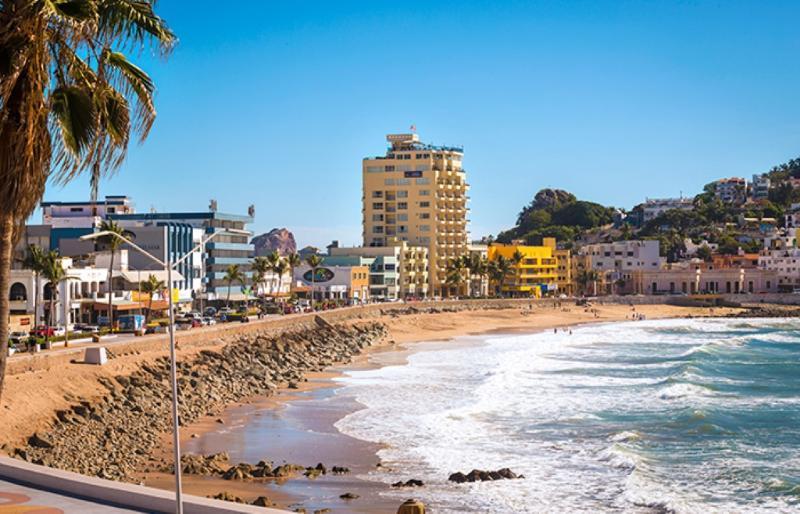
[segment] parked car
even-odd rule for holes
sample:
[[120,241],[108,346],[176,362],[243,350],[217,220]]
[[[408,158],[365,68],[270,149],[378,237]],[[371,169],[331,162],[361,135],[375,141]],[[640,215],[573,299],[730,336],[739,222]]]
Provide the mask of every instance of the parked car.
[[198,320],[202,319],[202,316],[200,312],[196,311],[192,311],[184,314],[184,318],[189,319],[198,319]]
[[204,312],[204,315],[208,317],[212,317],[216,315],[217,313],[217,309],[213,307],[207,307]]
[[210,316],[207,316],[202,318],[202,323],[203,325],[208,326],[214,325],[218,322],[214,318]]
[[39,325],[34,327],[29,334],[36,337],[52,337],[56,335],[56,327],[47,326],[43,325]]

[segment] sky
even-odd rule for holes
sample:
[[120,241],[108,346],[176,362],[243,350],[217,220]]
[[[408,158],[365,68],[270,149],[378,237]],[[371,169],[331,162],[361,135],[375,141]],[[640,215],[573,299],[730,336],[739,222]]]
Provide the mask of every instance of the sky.
[[[300,245],[324,246],[335,238],[345,245],[361,244],[361,159],[386,152],[385,134],[407,132],[413,124],[423,142],[464,146],[464,165],[471,188],[470,230],[474,239],[513,226],[518,212],[543,187],[563,188],[583,199],[628,209],[645,199],[697,194],[705,183],[724,176],[748,177],[800,155],[800,32],[796,30],[800,1],[677,0],[445,1],[245,1],[229,4],[207,1],[159,0],[158,10],[180,38],[169,60],[146,54],[131,56],[156,80],[158,117],[146,143],[130,147],[128,160],[114,176],[101,182],[100,195],[128,194],[139,212],[206,210],[210,199],[217,199],[220,211],[241,214],[256,205],[255,234],[281,226],[293,231]],[[49,185],[45,200],[87,200],[89,179],[84,176],[65,186]]]

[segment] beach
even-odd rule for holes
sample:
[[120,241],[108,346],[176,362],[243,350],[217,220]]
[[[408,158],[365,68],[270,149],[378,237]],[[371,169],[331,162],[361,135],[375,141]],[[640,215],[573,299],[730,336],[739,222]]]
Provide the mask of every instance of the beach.
[[[311,480],[301,475],[275,483],[271,481],[232,481],[206,477],[185,477],[185,488],[190,494],[213,495],[227,491],[248,501],[265,494],[280,507],[315,509],[328,508],[335,512],[394,512],[399,504],[396,498],[385,498],[380,494],[387,490],[387,484],[359,478],[378,470],[380,445],[343,434],[334,426],[343,419],[364,407],[351,398],[340,398],[335,394],[343,374],[401,364],[416,352],[433,351],[443,348],[467,348],[480,343],[479,338],[469,338],[478,334],[548,333],[555,329],[564,334],[580,325],[630,320],[635,317],[648,319],[683,318],[727,315],[737,309],[679,307],[664,305],[596,305],[588,309],[565,303],[561,307],[535,303],[514,309],[395,315],[388,315],[378,319],[389,327],[389,334],[381,344],[370,348],[347,366],[336,366],[323,373],[312,374],[295,389],[281,389],[272,397],[229,407],[222,416],[209,417],[183,428],[183,448],[186,453],[210,454],[224,451],[230,454],[231,462],[269,460],[275,463],[289,462],[311,467],[322,462],[326,467],[345,466],[351,470],[350,474],[334,476],[330,474]],[[168,489],[172,487],[171,476],[161,473],[143,473],[142,480],[147,484]],[[358,500],[342,500],[338,496],[347,493],[358,495]],[[405,489],[401,492],[412,498],[416,491]],[[167,450],[160,458],[169,458]],[[168,439],[163,448],[169,449]]]

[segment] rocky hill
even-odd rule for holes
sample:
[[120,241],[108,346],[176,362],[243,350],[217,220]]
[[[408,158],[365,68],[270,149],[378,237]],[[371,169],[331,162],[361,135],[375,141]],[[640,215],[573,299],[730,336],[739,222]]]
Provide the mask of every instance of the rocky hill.
[[265,256],[277,250],[282,255],[287,255],[291,253],[295,253],[297,248],[295,239],[292,233],[285,228],[275,228],[267,233],[256,236],[251,241],[255,248],[255,256]]

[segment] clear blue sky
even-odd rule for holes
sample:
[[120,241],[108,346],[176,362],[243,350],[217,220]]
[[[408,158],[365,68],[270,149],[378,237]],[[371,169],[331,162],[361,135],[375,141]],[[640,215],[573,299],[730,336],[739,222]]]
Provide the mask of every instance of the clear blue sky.
[[[256,232],[284,226],[295,232],[300,244],[323,245],[335,238],[346,244],[360,243],[361,158],[385,152],[384,134],[405,131],[414,123],[423,141],[464,146],[471,193],[471,231],[475,238],[513,225],[517,212],[541,187],[562,187],[585,199],[628,208],[646,198],[696,193],[704,184],[720,176],[748,176],[800,155],[800,1],[703,0],[416,2],[359,1],[315,2],[246,1],[229,4],[161,0],[157,6],[181,39],[170,61],[139,57],[157,83],[159,117],[147,143],[131,148],[129,159],[117,176],[102,183],[100,194],[131,194],[139,211],[206,210],[209,198],[217,198],[221,212],[244,213],[251,202],[256,206]],[[89,180],[81,179],[63,188],[50,186],[47,200],[87,199]]]

